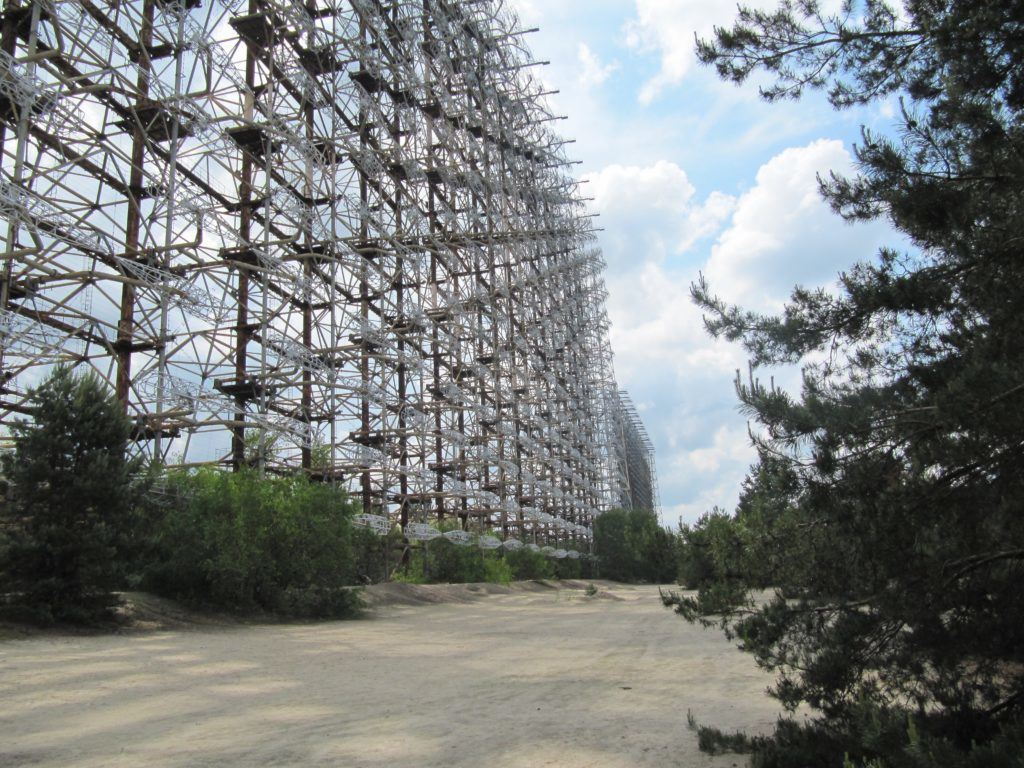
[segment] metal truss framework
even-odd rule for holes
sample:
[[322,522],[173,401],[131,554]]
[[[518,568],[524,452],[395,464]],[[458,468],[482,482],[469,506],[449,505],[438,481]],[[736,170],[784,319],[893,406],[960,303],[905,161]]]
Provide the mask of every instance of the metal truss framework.
[[459,516],[463,528],[575,545],[587,543],[593,517],[623,497],[622,424],[609,344],[602,259],[567,160],[517,18],[500,0],[39,0],[6,0],[0,27],[0,234],[3,238],[0,310],[0,424],[26,412],[26,390],[57,362],[92,369],[109,382],[134,422],[137,451],[171,465],[257,466],[266,471],[304,469],[316,478],[343,483],[362,499],[364,510],[408,526]]
[[638,412],[626,390],[619,390],[616,417],[619,439],[616,443],[617,457],[615,484],[620,488],[619,505],[627,509],[639,509],[652,511],[660,515],[660,497],[658,487],[654,448]]

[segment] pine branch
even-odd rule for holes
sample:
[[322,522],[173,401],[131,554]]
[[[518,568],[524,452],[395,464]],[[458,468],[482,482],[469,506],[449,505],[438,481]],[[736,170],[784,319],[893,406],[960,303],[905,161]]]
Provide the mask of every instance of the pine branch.
[[950,585],[969,574],[994,563],[1009,560],[1024,560],[1024,548],[1019,549],[1007,550],[989,554],[972,556],[953,563],[948,564],[943,567],[943,573],[950,568],[958,568],[946,578],[945,584]]

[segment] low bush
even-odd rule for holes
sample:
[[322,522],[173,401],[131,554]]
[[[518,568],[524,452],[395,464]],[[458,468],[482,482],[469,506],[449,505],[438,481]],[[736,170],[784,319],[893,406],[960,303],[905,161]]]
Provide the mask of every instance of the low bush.
[[487,581],[485,560],[489,555],[477,547],[457,545],[442,537],[429,542],[411,558],[410,567],[414,568],[419,561],[419,571],[430,583],[466,583]]
[[399,560],[400,554],[395,550],[400,548],[401,536],[397,525],[387,536],[382,536],[365,527],[353,526],[352,533],[352,542],[356,583],[367,584],[383,582],[388,580],[389,572]]
[[144,574],[143,586],[159,594],[239,610],[263,609],[297,617],[338,617],[352,614],[360,606],[358,591],[347,588],[357,579],[351,519],[355,507],[343,491],[299,477],[261,477],[253,472],[226,473],[206,468],[194,473],[175,473],[168,476],[169,504],[161,510],[154,525],[153,560]]
[[[459,583],[486,582],[507,584],[513,581],[542,580],[557,578],[574,579],[592,578],[593,562],[585,559],[554,559],[526,546],[513,550],[482,550],[474,546],[459,546],[442,537],[413,548],[405,564],[392,575],[392,579],[408,583]],[[456,524],[448,523],[442,530],[455,529]]]
[[402,567],[395,570],[391,575],[391,581],[400,583],[415,584],[425,584],[430,583],[420,570],[413,565],[411,560]]
[[525,547],[517,549],[505,552],[503,556],[512,571],[514,580],[520,581],[531,580],[542,580],[555,578],[555,568],[552,560],[541,553]]
[[511,583],[514,579],[514,574],[513,570],[506,560],[499,555],[484,555],[484,577],[483,581],[491,583],[497,583],[507,585]]

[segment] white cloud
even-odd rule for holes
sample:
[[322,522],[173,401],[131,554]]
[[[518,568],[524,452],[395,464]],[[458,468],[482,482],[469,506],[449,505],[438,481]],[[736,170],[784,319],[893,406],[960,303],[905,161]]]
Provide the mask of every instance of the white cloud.
[[543,18],[543,13],[535,0],[509,0],[508,4],[520,19],[523,23],[536,23],[539,19]]
[[[662,161],[646,166],[611,165],[590,176],[586,191],[594,197],[593,207],[602,214],[601,244],[609,265],[607,277],[617,380],[632,392],[637,403],[654,405],[645,411],[645,423],[658,448],[659,477],[663,498],[687,501],[686,520],[695,519],[704,500],[691,498],[701,488],[713,482],[721,493],[713,503],[731,504],[749,461],[742,419],[737,423],[730,383],[734,369],[743,365],[743,352],[733,345],[707,338],[699,311],[689,299],[689,283],[696,275],[696,244],[720,231],[735,207],[735,198],[715,192],[702,199],[684,171],[676,164]],[[739,430],[739,434],[719,433],[724,422]],[[673,523],[675,512],[666,508],[663,519]],[[680,260],[692,262],[689,268],[679,269]]]
[[686,469],[700,473],[716,472],[724,465],[733,464],[738,461],[747,464],[754,458],[754,450],[749,446],[748,431],[732,426],[723,425],[715,431],[711,444],[691,451],[683,455],[683,461],[677,459],[677,463],[685,464]]
[[[679,494],[688,499],[677,512],[689,522],[716,506],[730,510],[737,504],[742,480],[757,457],[756,452],[750,443],[746,425],[737,419],[733,423],[720,425],[710,433],[705,433],[698,446],[690,450],[681,450],[674,454],[667,466],[671,472],[687,478],[688,493]],[[700,483],[694,482],[697,477],[705,481]]]
[[805,146],[786,149],[761,166],[757,173],[755,186],[739,198],[729,226],[718,239],[704,271],[713,289],[728,300],[756,310],[777,311],[796,284],[815,286],[832,284],[839,272],[856,261],[871,257],[891,231],[882,224],[848,225],[833,213],[820,195],[817,177],[833,170],[843,173],[851,170],[852,158],[840,141],[820,139]]
[[714,234],[731,212],[735,201],[732,197],[715,192],[702,201],[695,200],[696,190],[684,171],[675,163],[660,161],[648,166],[609,165],[598,172],[583,177],[589,182],[584,191],[594,198],[593,208],[602,215],[598,222],[606,231],[602,240],[612,272],[625,268],[635,270],[640,262],[664,260],[667,256],[686,252],[700,239]]
[[[736,5],[715,0],[636,0],[636,17],[627,23],[625,30],[627,45],[640,53],[657,53],[660,57],[660,67],[658,72],[643,84],[638,95],[640,103],[649,104],[667,87],[679,84],[695,64],[695,37],[708,37],[716,24],[725,26],[735,15]],[[774,0],[762,0],[754,6],[775,5]]]
[[[624,29],[628,46],[641,53],[657,53],[660,57],[660,70],[642,85],[638,95],[641,104],[650,104],[665,88],[679,85],[696,63],[696,38],[710,38],[715,27],[730,27],[737,14],[737,3],[718,0],[636,0],[636,17],[628,22]],[[778,6],[778,0],[744,0],[743,6],[770,11]],[[841,6],[841,0],[827,0],[823,4],[825,12],[833,12]]]
[[689,275],[669,271],[655,262],[638,263],[633,270],[608,274],[611,333],[617,381],[631,392],[635,402],[644,404],[643,419],[655,445],[661,497],[668,502],[662,516],[665,523],[674,523],[681,514],[689,523],[715,504],[730,507],[736,503],[739,486],[754,456],[746,435],[746,420],[737,413],[732,381],[736,369],[745,366],[744,353],[736,345],[710,339],[704,331],[700,312],[689,298]]
[[[794,284],[826,285],[854,261],[871,257],[879,245],[892,238],[891,230],[880,224],[849,226],[833,214],[818,194],[817,173],[850,170],[851,156],[839,141],[821,140],[784,150],[759,167],[754,185],[737,199],[717,192],[702,198],[683,170],[673,163],[660,162],[647,166],[611,165],[592,175],[589,187],[604,230],[599,236],[608,264],[609,309],[617,378],[637,402],[653,404],[643,415],[658,452],[659,478],[663,497],[671,502],[662,516],[671,523],[681,514],[688,522],[714,506],[734,507],[742,480],[755,456],[748,439],[746,419],[738,412],[732,382],[737,370],[746,371],[746,357],[739,345],[709,338],[704,330],[701,313],[689,298],[689,285],[702,269],[716,292],[742,306],[770,311],[780,308]],[[758,373],[790,388],[798,386],[798,371],[789,368]],[[701,245],[717,234],[713,245]]]
[[594,53],[586,43],[580,42],[578,48],[578,60],[581,66],[580,74],[578,79],[581,86],[585,88],[593,88],[601,85],[620,67],[616,61],[604,66],[599,57]]
[[[733,370],[743,364],[742,352],[735,346],[709,339],[704,332],[699,310],[689,299],[690,270],[672,269],[673,255],[691,248],[696,240],[721,228],[732,209],[732,199],[717,195],[700,202],[691,182],[680,168],[668,162],[645,167],[612,165],[591,177],[596,209],[603,211],[601,243],[610,268],[607,274],[611,336],[617,379],[644,408],[644,421],[656,445],[661,493],[666,500],[699,503],[689,497],[709,482],[739,484],[747,461],[730,470],[721,461],[699,481],[687,454],[707,448],[720,424],[734,421],[735,409],[729,386]],[[725,489],[716,503],[731,503],[735,495]],[[664,511],[664,522],[675,522],[674,512]],[[687,510],[687,521],[700,513]]]
[[[680,521],[685,524],[693,524],[704,514],[716,507],[732,512],[738,500],[738,487],[732,480],[728,479],[720,483],[696,485],[690,486],[696,493],[681,496],[689,500],[663,508],[662,516],[663,523],[674,526]],[[755,460],[752,456],[751,463]]]
[[665,210],[681,210],[691,199],[696,191],[685,172],[675,163],[661,160],[652,165],[645,167],[611,164],[595,174],[588,175],[594,188],[597,207],[624,204],[632,208],[652,206]]

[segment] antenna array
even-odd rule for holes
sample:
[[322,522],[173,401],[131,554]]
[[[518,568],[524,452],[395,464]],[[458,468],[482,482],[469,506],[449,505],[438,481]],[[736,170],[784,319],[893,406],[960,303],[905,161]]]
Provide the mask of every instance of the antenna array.
[[266,471],[304,470],[315,477],[344,484],[361,498],[365,512],[409,525],[458,515],[466,527],[497,530],[504,537],[535,533],[550,541],[586,542],[594,515],[620,502],[618,400],[609,347],[602,259],[568,162],[517,18],[503,2],[434,0],[239,0],[7,1],[0,25],[0,235],[3,239],[0,285],[0,422],[26,413],[26,389],[57,362],[92,369],[109,382],[135,423],[136,450],[171,465],[257,466]]

